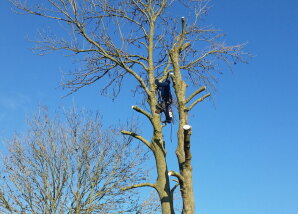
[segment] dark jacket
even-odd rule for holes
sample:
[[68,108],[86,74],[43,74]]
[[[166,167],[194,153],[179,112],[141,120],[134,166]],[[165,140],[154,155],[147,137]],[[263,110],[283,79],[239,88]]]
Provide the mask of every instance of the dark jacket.
[[155,82],[158,87],[158,89],[160,92],[160,93],[162,100],[166,101],[167,102],[172,102],[172,97],[170,87],[170,79],[168,78],[162,82],[159,82],[156,78]]

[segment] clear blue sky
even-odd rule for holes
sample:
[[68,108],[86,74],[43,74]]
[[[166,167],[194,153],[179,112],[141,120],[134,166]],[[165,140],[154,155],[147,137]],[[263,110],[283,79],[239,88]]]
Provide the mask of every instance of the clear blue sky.
[[[233,72],[221,76],[217,92],[214,96],[214,102],[206,102],[196,107],[190,122],[193,127],[192,145],[196,207],[197,213],[204,214],[298,214],[298,208],[298,62],[297,58],[298,42],[298,2],[294,0],[261,0],[257,1],[239,0],[230,0],[224,1],[214,0],[207,22],[212,23],[226,33],[229,42],[248,42],[247,50],[255,55],[248,65],[236,65]],[[47,24],[46,20],[28,16],[13,14],[7,1],[0,1],[0,24],[1,28],[0,39],[0,135],[7,137],[14,131],[23,131],[25,127],[26,117],[36,110],[38,105],[48,105],[52,110],[62,106],[69,106],[74,102],[79,106],[102,112],[106,121],[121,121],[133,115],[130,108],[135,102],[128,91],[124,91],[114,103],[108,98],[99,96],[99,89],[96,84],[62,100],[61,96],[67,93],[57,86],[61,78],[61,72],[70,70],[73,66],[70,60],[54,54],[41,57],[33,54],[30,49],[35,45],[27,40],[33,39],[37,31]],[[167,143],[169,153],[175,148],[175,141]],[[175,166],[174,156],[169,155],[170,168]]]

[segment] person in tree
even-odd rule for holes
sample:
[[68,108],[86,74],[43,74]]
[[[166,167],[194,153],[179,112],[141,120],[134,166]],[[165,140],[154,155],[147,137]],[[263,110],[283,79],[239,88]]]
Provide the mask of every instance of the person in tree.
[[158,102],[156,113],[160,113],[164,112],[165,116],[165,121],[162,122],[166,123],[171,123],[172,119],[173,119],[173,115],[171,106],[172,102],[172,97],[170,87],[170,82],[171,84],[170,78],[170,74],[168,74],[166,79],[165,80],[161,82],[157,79],[155,81],[157,88],[158,98]]

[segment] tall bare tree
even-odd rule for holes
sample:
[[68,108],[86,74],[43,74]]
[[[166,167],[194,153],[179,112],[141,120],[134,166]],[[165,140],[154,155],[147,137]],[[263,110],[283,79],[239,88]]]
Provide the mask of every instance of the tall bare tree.
[[[65,79],[63,86],[70,89],[70,93],[74,92],[101,79],[105,79],[102,89],[103,93],[111,91],[114,95],[118,94],[124,79],[129,76],[135,80],[135,90],[143,96],[143,105],[131,107],[136,111],[145,116],[152,125],[152,139],[146,139],[137,133],[125,130],[121,133],[137,139],[150,149],[154,156],[156,163],[157,177],[155,183],[140,183],[129,186],[122,190],[127,190],[139,187],[151,187],[157,191],[162,207],[162,214],[174,213],[172,193],[168,176],[175,176],[179,182],[183,204],[183,213],[188,214],[194,213],[194,204],[190,142],[191,128],[188,119],[189,112],[193,110],[195,106],[211,94],[207,94],[198,97],[208,86],[212,87],[218,73],[218,67],[224,64],[230,65],[244,61],[243,44],[237,45],[226,45],[222,35],[215,28],[203,26],[202,18],[208,13],[208,0],[121,0],[117,1],[99,0],[56,0],[34,1],[10,0],[20,11],[53,20],[57,20],[66,31],[56,36],[52,33],[41,34],[43,39],[39,41],[37,49],[43,54],[52,51],[60,50],[68,52],[79,58],[84,62],[85,66],[71,73]],[[163,126],[161,122],[160,114],[156,113],[157,104],[155,79],[164,80],[170,72],[174,73],[172,77],[177,105],[178,123],[176,156],[179,167],[179,172],[168,170],[166,158],[165,142],[163,136]],[[177,16],[177,10],[186,12],[183,18]]]
[[131,192],[123,194],[121,188],[129,184],[146,178],[145,172],[141,167],[144,160],[144,150],[134,144],[131,137],[123,137],[117,129],[111,128],[106,131],[102,128],[100,116],[82,112],[73,112],[66,115],[67,121],[58,118],[50,119],[47,112],[41,112],[30,121],[30,126],[26,136],[15,136],[9,141],[9,151],[1,165],[0,204],[0,212],[13,214],[28,213],[61,214],[72,213],[76,214],[81,213],[89,214],[94,213],[135,213],[140,209],[137,205],[139,200],[135,193]]

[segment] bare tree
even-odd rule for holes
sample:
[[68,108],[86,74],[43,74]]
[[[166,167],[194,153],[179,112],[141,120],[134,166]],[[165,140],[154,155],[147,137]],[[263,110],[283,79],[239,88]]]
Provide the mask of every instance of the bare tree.
[[[222,34],[212,27],[205,27],[202,20],[209,9],[208,0],[121,0],[117,1],[99,0],[49,0],[41,2],[16,0],[10,0],[20,11],[58,21],[67,30],[64,35],[55,36],[51,33],[41,34],[42,40],[38,42],[37,50],[42,54],[58,50],[65,51],[84,61],[85,66],[71,73],[65,79],[63,86],[70,89],[70,93],[74,92],[101,79],[105,79],[106,84],[102,88],[103,94],[110,89],[113,94],[117,96],[124,78],[130,76],[135,80],[135,90],[142,95],[143,106],[132,106],[134,110],[145,116],[152,125],[152,139],[146,139],[137,133],[123,130],[122,134],[136,138],[149,148],[155,157],[157,174],[156,183],[140,183],[129,186],[122,190],[127,190],[139,187],[151,187],[157,191],[162,207],[162,213],[174,213],[173,198],[169,180],[169,176],[175,176],[179,182],[183,204],[183,213],[188,214],[194,213],[194,203],[190,143],[191,127],[188,120],[188,115],[198,103],[209,97],[210,93],[198,97],[207,87],[212,87],[216,80],[219,68],[225,64],[229,66],[239,62],[245,62],[244,58],[246,54],[242,50],[244,45],[226,45]],[[179,172],[169,171],[167,166],[165,144],[162,133],[164,127],[161,122],[160,114],[156,113],[157,104],[155,79],[164,80],[170,72],[174,73],[173,77],[175,96],[177,100],[177,112],[179,120],[179,125],[177,133],[177,147],[176,152]],[[176,16],[177,9],[186,13],[182,18]]]
[[30,127],[26,136],[14,136],[9,142],[9,152],[5,157],[2,166],[0,192],[0,213],[43,213],[47,214],[81,213],[89,214],[94,213],[134,213],[139,209],[136,194],[132,192],[123,193],[121,188],[129,184],[146,178],[145,172],[141,167],[144,160],[144,151],[132,143],[132,138],[123,137],[117,129],[109,128],[107,131],[103,130],[99,116],[80,112],[73,112],[66,115],[67,120],[61,120],[57,117],[51,120],[47,112],[41,112],[30,121]]

